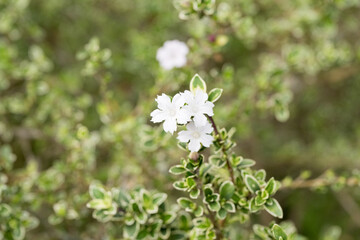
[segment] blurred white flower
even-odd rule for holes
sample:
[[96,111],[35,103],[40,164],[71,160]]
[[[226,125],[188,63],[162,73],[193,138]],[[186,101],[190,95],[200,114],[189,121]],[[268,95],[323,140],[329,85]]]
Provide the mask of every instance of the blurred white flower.
[[213,129],[210,123],[208,121],[204,126],[200,127],[196,127],[193,121],[186,125],[187,129],[188,130],[180,131],[177,138],[180,142],[189,142],[189,143],[188,147],[191,152],[197,152],[201,149],[201,144],[205,147],[209,147],[212,143],[214,139],[212,135],[209,135],[212,133]]
[[158,109],[154,110],[151,114],[151,121],[155,123],[163,122],[164,120],[163,127],[165,132],[169,132],[172,134],[177,128],[177,123],[181,124],[185,124],[189,121],[191,117],[188,112],[180,108],[184,105],[185,101],[182,95],[178,94],[175,95],[171,101],[169,96],[163,94],[157,97],[156,100],[158,104]]
[[207,93],[204,92],[200,90],[196,90],[195,94],[187,90],[181,95],[185,98],[184,99],[186,104],[183,108],[187,113],[187,115],[189,115],[194,118],[193,119],[195,126],[198,127],[204,126],[207,122],[207,117],[204,115],[212,116],[214,115],[213,110],[214,104],[211,102],[207,101],[208,97]]
[[159,62],[162,68],[166,70],[170,70],[175,67],[178,68],[183,67],[186,63],[187,59],[185,58],[189,51],[189,49],[185,43],[178,40],[173,40],[169,41],[166,41],[162,47],[157,50],[157,53],[156,58]]

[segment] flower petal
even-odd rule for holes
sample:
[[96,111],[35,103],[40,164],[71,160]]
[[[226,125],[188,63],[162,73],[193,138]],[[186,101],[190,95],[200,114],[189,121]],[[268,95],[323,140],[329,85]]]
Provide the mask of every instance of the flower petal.
[[200,150],[201,146],[200,141],[196,139],[191,139],[189,144],[188,147],[191,152],[198,152]]
[[214,115],[213,110],[214,104],[211,102],[207,102],[209,101],[205,102],[203,105],[202,104],[200,108],[202,113],[209,115],[207,116],[212,116]]
[[214,139],[213,136],[206,134],[205,134],[201,136],[201,142],[203,146],[208,147],[211,145]]
[[175,130],[176,132],[177,127],[176,120],[175,118],[169,118],[164,121],[163,126],[165,132],[171,132],[169,133],[173,134]]
[[158,103],[158,108],[162,110],[164,110],[170,106],[171,102],[170,97],[165,94],[161,94],[163,95],[157,96],[158,97],[154,100]]
[[169,41],[166,41],[163,46],[158,49],[156,57],[162,68],[166,69],[164,70],[169,70],[175,67],[181,67],[185,65],[187,61],[186,55],[188,54],[189,50],[186,44],[178,40],[173,40]]
[[197,131],[197,127],[195,125],[193,121],[189,122],[186,126],[187,130],[192,132]]
[[174,62],[173,61],[174,66],[178,68],[182,67],[186,65],[187,60],[186,56],[178,56],[177,58],[173,60]]
[[172,104],[177,108],[178,108],[182,107],[185,103],[185,100],[183,96],[181,96],[183,95],[179,93],[175,95],[172,100]]
[[185,101],[185,103],[190,104],[192,102],[194,98],[194,94],[188,90],[186,90],[182,93],[181,94],[183,97]]
[[176,118],[178,123],[181,124],[185,124],[191,120],[191,116],[189,112],[188,111],[184,109],[181,109],[177,111]]
[[195,93],[195,99],[196,103],[200,104],[204,104],[205,102],[206,100],[207,102],[208,96],[206,92],[205,94],[205,92],[201,90],[197,90]]
[[163,121],[167,118],[167,114],[165,112],[158,109],[155,110],[150,114],[152,118],[151,121],[155,123],[158,123]]
[[204,125],[201,129],[202,132],[209,134],[213,132],[213,128],[211,124],[208,122],[206,122],[208,123]]
[[207,119],[205,115],[201,113],[197,113],[196,115],[195,113],[194,120],[193,118],[195,126],[197,127],[201,127],[203,126],[207,123]]
[[177,138],[180,142],[188,142],[191,138],[191,132],[187,131],[180,131]]

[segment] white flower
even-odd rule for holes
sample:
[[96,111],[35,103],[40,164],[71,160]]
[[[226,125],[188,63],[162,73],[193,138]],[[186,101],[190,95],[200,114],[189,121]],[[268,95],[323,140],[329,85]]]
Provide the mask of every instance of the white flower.
[[201,144],[206,147],[209,147],[212,143],[214,139],[212,135],[208,135],[212,133],[213,129],[210,123],[208,121],[204,126],[200,127],[196,127],[193,121],[186,125],[187,129],[188,130],[180,131],[178,136],[177,139],[181,142],[189,142],[189,143],[188,147],[191,152],[197,152],[201,149]]
[[166,70],[170,70],[175,67],[177,68],[182,67],[186,64],[187,59],[186,58],[187,53],[188,55],[189,50],[186,44],[185,43],[178,40],[172,40],[170,41],[166,41],[162,47],[157,50],[157,53],[156,58],[159,62],[162,68]]
[[213,110],[214,104],[211,102],[207,101],[208,97],[207,93],[203,91],[199,90],[196,91],[195,94],[187,90],[181,95],[184,97],[186,105],[182,108],[188,112],[186,113],[192,117],[196,127],[200,127],[205,125],[207,122],[207,117],[204,115],[212,116],[214,115]]
[[172,134],[177,128],[177,123],[182,124],[186,124],[191,118],[185,110],[181,109],[185,102],[184,98],[180,94],[176,94],[171,101],[169,96],[163,94],[157,97],[156,100],[158,104],[158,109],[154,110],[151,114],[151,121],[155,123],[163,122],[164,120],[163,127],[165,132],[169,132]]

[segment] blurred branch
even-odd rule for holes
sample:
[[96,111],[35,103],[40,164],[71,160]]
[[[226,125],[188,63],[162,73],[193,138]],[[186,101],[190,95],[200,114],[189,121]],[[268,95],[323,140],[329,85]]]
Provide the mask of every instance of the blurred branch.
[[23,79],[19,80],[15,80],[11,79],[12,84],[5,90],[0,92],[0,97],[3,98],[11,95],[17,92],[23,92],[24,90],[24,86],[25,80]]
[[335,176],[332,171],[327,171],[323,173],[323,174],[316,178],[312,179],[305,179],[301,177],[301,176],[294,180],[288,177],[282,180],[282,184],[281,185],[280,190],[289,189],[297,189],[306,188],[313,189],[327,187],[341,188],[342,187],[351,187],[358,186],[360,185],[360,181],[359,177],[354,175],[347,178],[342,176]]
[[13,129],[15,136],[21,139],[39,139],[43,137],[44,137],[44,135],[42,131],[38,129],[32,128],[20,127]]
[[343,191],[344,192],[338,193],[335,194],[335,195],[337,199],[340,204],[349,215],[355,224],[359,227],[360,227],[360,209],[358,205],[354,200],[348,193]]
[[346,66],[343,66],[331,69],[327,71],[320,73],[319,77],[322,79],[323,79],[330,82],[337,82],[342,81],[350,77],[354,76],[359,73],[359,66],[357,65],[350,65]]

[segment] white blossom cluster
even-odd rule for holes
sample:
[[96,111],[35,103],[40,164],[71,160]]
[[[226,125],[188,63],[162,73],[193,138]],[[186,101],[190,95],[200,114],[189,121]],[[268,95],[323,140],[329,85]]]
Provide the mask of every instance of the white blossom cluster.
[[186,130],[180,131],[177,138],[181,142],[189,143],[188,147],[191,152],[198,152],[202,146],[209,147],[212,143],[214,139],[211,134],[213,130],[212,125],[207,121],[207,116],[213,116],[213,110],[214,104],[208,100],[208,96],[207,93],[201,90],[196,90],[195,93],[185,90],[187,91],[176,94],[172,99],[164,93],[156,98],[156,102],[158,103],[158,108],[151,113],[151,121],[155,123],[163,122],[163,127],[165,132],[170,132],[172,135],[177,129],[177,125],[182,125],[186,124]]
[[170,70],[174,68],[179,68],[185,66],[187,61],[187,57],[186,57],[189,52],[189,49],[185,43],[178,40],[169,40],[164,43],[164,45],[157,50],[156,58],[160,64],[161,67],[166,70]]

